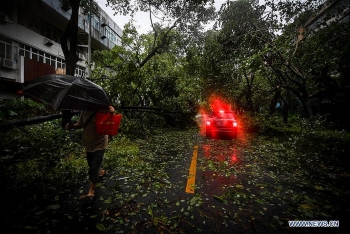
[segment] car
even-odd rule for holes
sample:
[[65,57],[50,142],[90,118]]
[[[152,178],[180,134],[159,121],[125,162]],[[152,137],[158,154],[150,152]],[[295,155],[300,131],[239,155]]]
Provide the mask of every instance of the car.
[[236,120],[232,111],[218,110],[220,111],[210,111],[210,112],[206,120],[206,137],[209,138],[217,137],[219,133],[220,134],[226,134],[233,138],[237,138],[237,134],[238,124]]

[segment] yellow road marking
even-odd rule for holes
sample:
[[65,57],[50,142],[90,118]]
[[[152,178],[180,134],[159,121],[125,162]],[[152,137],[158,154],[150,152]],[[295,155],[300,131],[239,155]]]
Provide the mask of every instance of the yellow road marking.
[[191,164],[189,170],[189,174],[188,178],[185,192],[188,193],[194,193],[195,180],[196,176],[196,169],[198,153],[198,146],[194,146],[193,156],[192,157]]

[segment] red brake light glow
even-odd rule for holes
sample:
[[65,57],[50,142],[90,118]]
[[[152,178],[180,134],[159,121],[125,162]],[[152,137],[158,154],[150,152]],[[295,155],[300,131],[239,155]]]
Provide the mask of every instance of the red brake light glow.
[[237,122],[233,122],[233,127],[237,127],[238,126]]

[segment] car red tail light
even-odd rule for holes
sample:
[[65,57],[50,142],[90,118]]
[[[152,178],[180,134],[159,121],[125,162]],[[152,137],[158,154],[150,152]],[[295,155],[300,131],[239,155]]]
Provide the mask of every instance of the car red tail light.
[[206,124],[208,126],[210,126],[211,122],[210,124],[210,121],[207,121]]
[[238,126],[237,122],[233,122],[233,127],[237,127]]

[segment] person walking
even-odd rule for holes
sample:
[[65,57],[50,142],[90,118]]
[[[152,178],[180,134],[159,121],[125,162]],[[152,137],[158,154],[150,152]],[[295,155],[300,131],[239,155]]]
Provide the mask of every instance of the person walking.
[[[83,111],[80,116],[78,122],[74,124],[68,122],[65,127],[67,130],[74,129],[78,129],[83,128],[82,144],[85,149],[86,153],[86,158],[89,168],[88,173],[89,183],[89,190],[87,194],[80,197],[80,199],[85,199],[85,204],[90,204],[94,202],[95,198],[95,192],[97,183],[100,177],[104,176],[106,172],[101,169],[102,164],[105,151],[108,145],[108,135],[101,135],[96,132],[95,117],[96,111]],[[113,106],[109,106],[109,111],[114,112],[115,110]],[[104,110],[99,111],[104,113]]]

